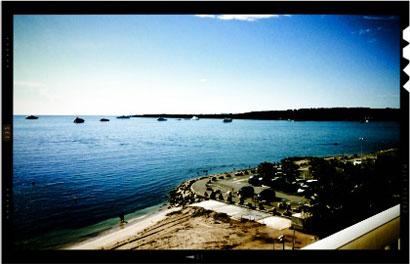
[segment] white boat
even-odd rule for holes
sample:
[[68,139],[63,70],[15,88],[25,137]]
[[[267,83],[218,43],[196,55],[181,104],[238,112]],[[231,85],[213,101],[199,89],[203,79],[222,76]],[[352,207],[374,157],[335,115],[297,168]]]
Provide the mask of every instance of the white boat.
[[193,120],[198,120],[200,119],[196,116],[194,116],[190,119]]

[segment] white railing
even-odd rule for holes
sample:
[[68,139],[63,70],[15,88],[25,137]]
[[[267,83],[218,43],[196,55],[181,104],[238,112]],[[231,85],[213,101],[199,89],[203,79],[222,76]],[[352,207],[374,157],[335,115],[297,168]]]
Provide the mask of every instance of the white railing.
[[392,245],[397,245],[400,237],[400,205],[397,205],[382,212],[338,232],[301,249],[313,250],[320,249],[382,249],[387,246]]

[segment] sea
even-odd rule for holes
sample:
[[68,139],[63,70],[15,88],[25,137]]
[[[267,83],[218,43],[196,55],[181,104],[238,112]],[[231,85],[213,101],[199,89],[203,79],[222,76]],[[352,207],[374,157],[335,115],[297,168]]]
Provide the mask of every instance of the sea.
[[[124,214],[126,220],[142,217],[164,206],[171,190],[185,180],[208,174],[253,167],[264,161],[277,162],[286,157],[301,156],[324,156],[368,153],[389,148],[399,147],[400,133],[400,123],[392,122],[300,121],[235,120],[231,123],[223,123],[221,119],[207,119],[193,120],[170,118],[166,121],[158,121],[154,118],[141,118],[119,119],[111,116],[82,116],[86,121],[82,124],[73,123],[75,116],[41,116],[36,120],[26,120],[24,116],[14,116],[13,127],[13,231],[15,247],[27,249],[58,249],[68,244],[86,239],[119,227],[119,215]],[[99,122],[102,117],[110,118],[110,122]]]

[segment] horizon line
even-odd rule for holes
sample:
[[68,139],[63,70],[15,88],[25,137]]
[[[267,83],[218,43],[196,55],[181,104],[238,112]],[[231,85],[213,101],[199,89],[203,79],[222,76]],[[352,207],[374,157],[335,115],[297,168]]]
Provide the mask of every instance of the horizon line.
[[[61,114],[47,113],[35,114],[35,115],[62,116],[97,116],[95,115],[104,116],[119,116],[123,115],[128,116],[139,115],[137,116],[150,115],[194,115],[192,116],[201,115],[231,115],[251,113],[270,112],[288,111],[311,110],[335,109],[368,109],[373,110],[380,109],[384,110],[388,109],[397,110],[401,109],[401,107],[395,108],[397,107],[374,107],[376,108],[370,107],[366,107],[363,106],[359,107],[319,107],[303,108],[299,108],[275,110],[259,110],[243,112],[239,112],[233,113],[235,112],[217,113],[163,113],[165,112],[159,113],[143,113],[135,114],[137,113],[127,114],[101,114],[97,113],[93,114]],[[33,113],[28,114],[24,113],[13,113],[13,116],[22,115],[34,115]]]

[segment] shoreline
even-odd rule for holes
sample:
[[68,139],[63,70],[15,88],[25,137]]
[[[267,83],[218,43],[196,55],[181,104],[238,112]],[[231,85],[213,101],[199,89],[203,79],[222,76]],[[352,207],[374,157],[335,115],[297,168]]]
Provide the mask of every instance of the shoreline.
[[[94,240],[98,239],[100,237],[106,236],[121,230],[125,227],[141,221],[169,208],[169,202],[164,202],[145,208],[141,209],[125,215],[126,224],[121,224],[117,216],[92,225],[82,228],[87,230],[96,226],[104,225],[106,227],[101,230],[97,230],[89,232],[87,231],[79,232],[80,238],[72,241],[66,242],[57,246],[52,247],[51,249],[62,250]],[[85,233],[85,235],[81,234]]]
[[147,214],[134,218],[130,219],[128,223],[124,224],[119,227],[115,227],[101,233],[96,236],[79,242],[75,242],[68,244],[59,249],[66,250],[81,250],[100,249],[104,249],[114,247],[118,242],[123,241],[142,231],[146,228],[157,223],[165,218],[167,214],[180,209],[181,208],[167,208],[166,205],[168,204],[163,204],[159,209]]
[[[199,224],[204,225],[205,222],[212,221],[206,225],[210,232],[215,229],[214,221],[219,217],[207,210],[195,208],[188,205],[201,202],[209,199],[195,192],[192,187],[193,184],[205,179],[219,178],[228,174],[233,174],[232,178],[242,176],[236,176],[238,172],[243,172],[246,170],[255,170],[255,167],[243,169],[237,169],[227,172],[221,172],[204,176],[200,176],[186,180],[182,182],[170,192],[168,202],[162,203],[159,209],[145,215],[129,219],[127,224],[101,233],[94,237],[81,241],[72,243],[59,249],[68,250],[86,250],[95,249],[99,250],[116,249],[134,249],[147,248],[144,243],[134,242],[138,240],[148,239],[145,237],[150,237],[152,241],[149,242],[153,249],[169,248],[167,247],[173,243],[168,244],[163,241],[165,236],[169,240],[173,240],[177,232],[183,232],[177,230],[184,230],[185,235],[192,236],[188,231],[194,225],[192,232],[197,232],[199,237],[202,232],[208,232],[207,229],[203,230],[198,227]],[[392,151],[398,148],[390,148],[368,153],[364,153],[360,156],[357,154],[344,154],[321,157],[325,159],[365,159],[370,158],[378,154]],[[234,221],[225,219],[222,221],[219,220],[215,222],[219,224],[222,222],[230,228],[233,226],[238,232],[242,232],[242,218],[239,224]],[[313,234],[307,234],[302,231],[298,235],[304,242],[309,241],[313,242],[317,237]],[[165,231],[165,226],[172,222],[176,222],[172,226],[180,227],[174,232],[169,230]],[[184,245],[197,246],[193,241],[191,245],[180,238],[176,248],[178,248]],[[217,242],[215,248],[223,248],[226,246],[220,241]],[[309,157],[288,157],[296,161]],[[177,215],[184,215],[185,222],[181,222]],[[153,236],[157,231],[153,232],[152,230],[159,230],[164,234]],[[233,248],[240,248],[248,244],[239,244]],[[264,248],[265,244],[261,243],[256,248]],[[261,226],[252,226],[255,230],[260,230]],[[198,211],[201,219],[198,225]],[[217,232],[223,232],[223,229]]]
[[[243,219],[239,220],[231,218],[225,214],[194,206],[187,206],[185,207],[176,207],[163,210],[152,215],[136,221],[120,230],[106,234],[102,234],[95,238],[80,242],[61,249],[64,250],[127,250],[158,249],[249,249],[280,250],[284,248],[288,250],[292,249],[292,245],[293,231],[288,229],[284,230],[276,230],[264,224],[251,220]],[[296,248],[300,248],[317,240],[316,236],[297,231],[295,236]],[[276,239],[281,235],[285,236],[285,246]]]
[[[210,113],[206,114],[202,113],[189,113],[184,114],[168,113],[169,114],[162,113],[128,114],[129,117],[156,118],[160,117],[177,118],[191,118],[195,115],[201,119],[207,118],[212,119],[222,119],[226,117],[245,120],[267,120],[298,121],[344,121],[365,122],[365,120],[386,122],[384,121],[400,121],[400,108],[382,108],[360,107],[325,107],[323,108],[305,108],[293,109],[271,110],[254,111],[234,113]],[[123,115],[124,114],[81,114],[81,116],[111,116],[111,117]],[[47,114],[38,114],[38,116],[77,116],[66,114],[61,115]],[[34,113],[29,113],[25,114],[14,114],[14,116],[24,116],[31,115]]]

